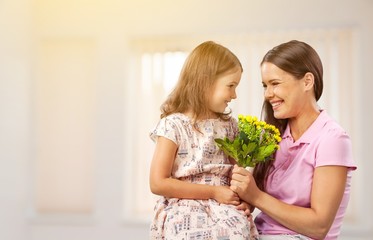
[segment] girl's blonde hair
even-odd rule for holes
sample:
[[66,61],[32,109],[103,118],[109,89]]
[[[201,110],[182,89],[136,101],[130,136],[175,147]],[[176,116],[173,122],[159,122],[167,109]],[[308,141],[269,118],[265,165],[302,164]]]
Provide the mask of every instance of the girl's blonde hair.
[[[197,46],[189,55],[184,64],[180,74],[178,82],[174,89],[163,104],[161,106],[161,118],[177,112],[185,112],[189,110],[193,111],[193,118],[194,122],[200,117],[208,114],[209,112],[208,106],[209,94],[215,82],[215,80],[225,74],[239,70],[242,72],[243,70],[242,66],[239,60],[230,50],[223,46],[212,41],[207,41]],[[230,115],[230,111],[225,113],[216,113],[223,119],[229,119]]]

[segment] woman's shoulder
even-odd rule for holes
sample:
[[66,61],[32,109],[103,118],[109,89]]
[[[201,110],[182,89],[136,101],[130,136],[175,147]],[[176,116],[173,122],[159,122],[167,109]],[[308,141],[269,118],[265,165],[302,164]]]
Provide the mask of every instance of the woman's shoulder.
[[326,135],[338,136],[343,135],[348,135],[346,131],[336,119],[335,119],[331,116],[324,110],[322,113],[323,123],[324,121],[323,128]]
[[350,138],[348,134],[340,124],[330,116],[326,116],[325,118],[323,127],[319,133],[317,144],[317,154],[318,156],[316,166],[334,165],[339,166],[346,166],[353,170],[356,169],[356,166],[353,159],[352,148],[352,143]]

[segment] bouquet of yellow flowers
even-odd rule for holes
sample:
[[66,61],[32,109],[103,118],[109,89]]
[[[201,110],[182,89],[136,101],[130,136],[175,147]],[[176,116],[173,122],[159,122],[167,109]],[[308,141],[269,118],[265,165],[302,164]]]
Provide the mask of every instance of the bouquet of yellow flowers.
[[255,167],[256,164],[267,160],[271,160],[271,156],[279,147],[278,143],[281,141],[280,132],[276,127],[263,121],[259,121],[257,117],[238,115],[238,124],[239,134],[235,139],[231,140],[227,138],[221,139],[215,139],[217,146],[226,154],[236,160],[238,165],[242,167]]

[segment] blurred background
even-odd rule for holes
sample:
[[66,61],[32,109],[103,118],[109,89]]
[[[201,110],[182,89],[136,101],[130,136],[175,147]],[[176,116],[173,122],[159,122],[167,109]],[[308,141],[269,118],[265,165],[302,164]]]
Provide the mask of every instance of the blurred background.
[[283,42],[295,39],[307,42],[318,51],[324,64],[325,89],[319,105],[340,122],[352,138],[355,158],[359,169],[353,174],[352,193],[340,239],[372,239],[373,231],[372,214],[373,178],[369,171],[373,169],[372,142],[372,96],[373,16],[373,0],[321,0],[307,1],[285,0],[202,0],[177,1],[167,0],[154,1],[148,0],[0,0],[0,240],[86,240],[147,239],[154,201],[158,198],[150,193],[148,185],[149,165],[154,147],[147,134],[159,120],[159,107],[177,80],[179,71],[188,52],[203,41],[213,40],[231,49],[242,61],[244,72],[238,91],[238,97],[231,106],[234,117],[239,113],[259,116],[262,100],[262,91],[259,68],[260,60],[269,49]]

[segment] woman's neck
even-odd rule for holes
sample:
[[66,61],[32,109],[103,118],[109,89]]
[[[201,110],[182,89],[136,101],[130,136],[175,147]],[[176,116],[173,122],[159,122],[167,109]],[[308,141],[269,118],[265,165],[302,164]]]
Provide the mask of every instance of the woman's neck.
[[302,114],[294,118],[290,118],[289,121],[290,131],[294,141],[297,141],[307,130],[313,123],[316,120],[320,113],[320,110],[316,109],[312,110]]

